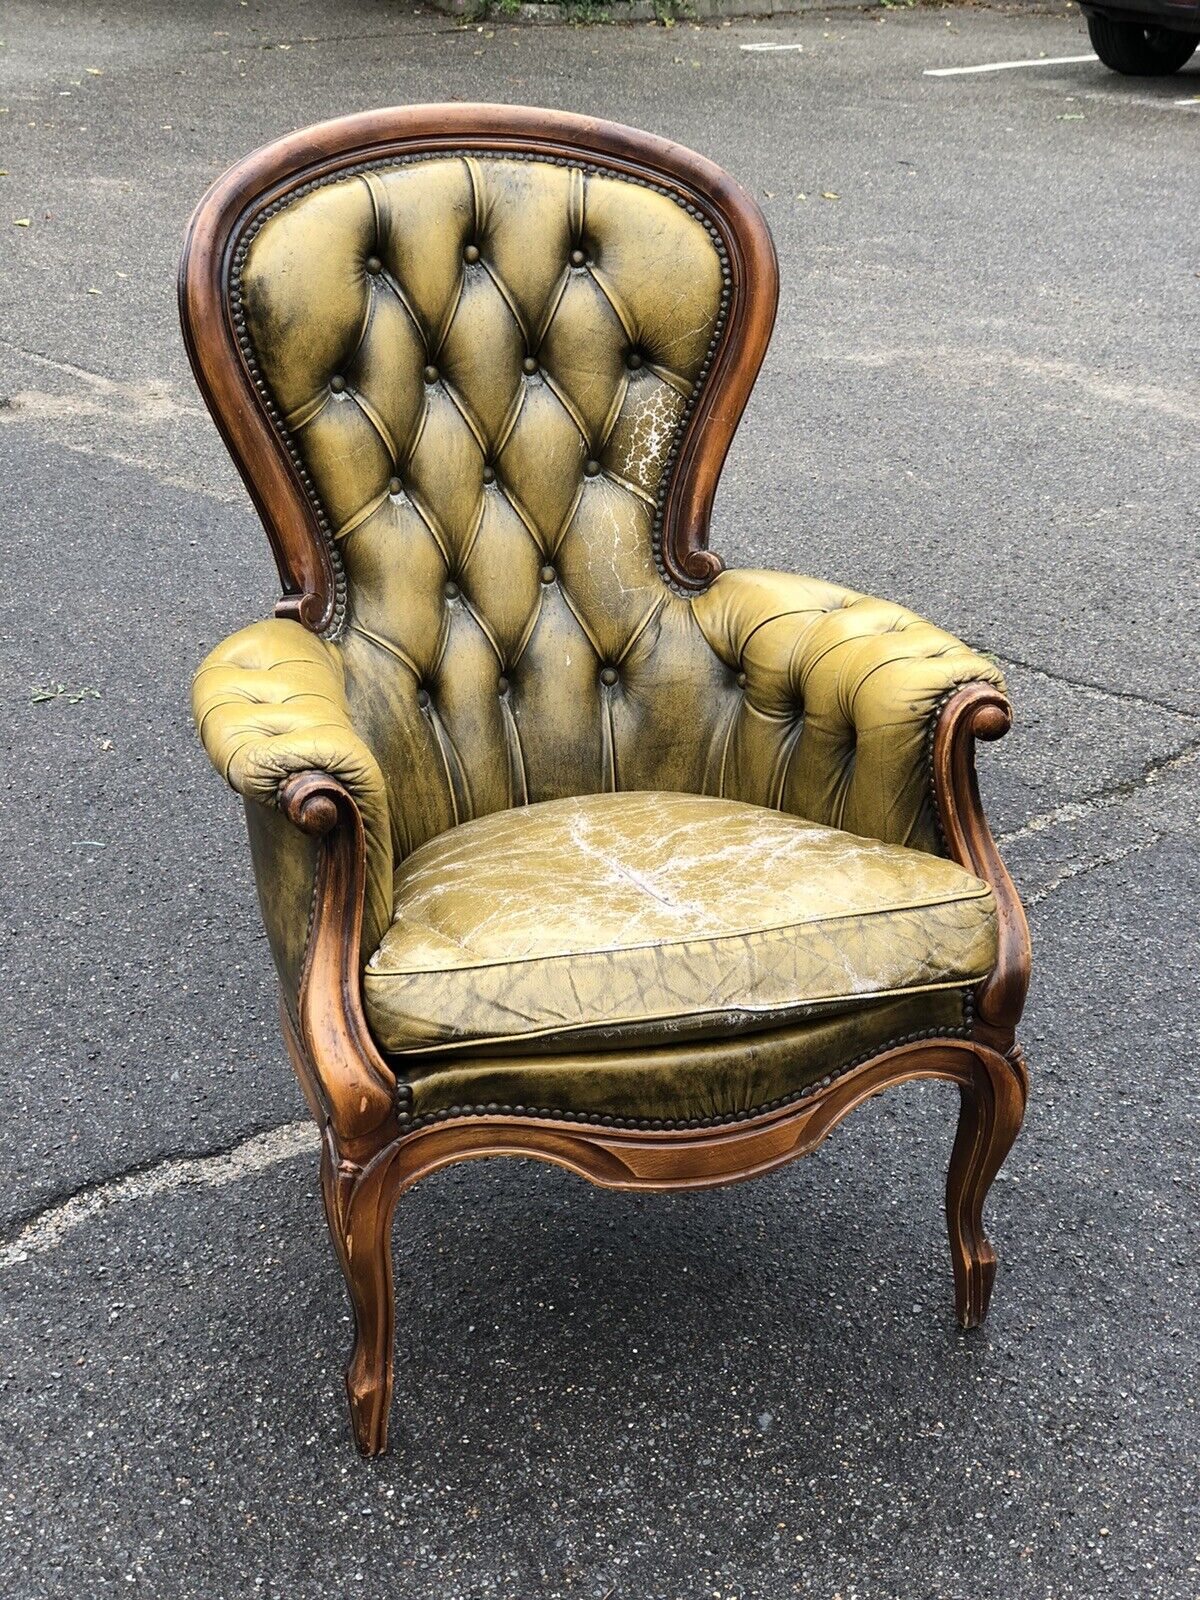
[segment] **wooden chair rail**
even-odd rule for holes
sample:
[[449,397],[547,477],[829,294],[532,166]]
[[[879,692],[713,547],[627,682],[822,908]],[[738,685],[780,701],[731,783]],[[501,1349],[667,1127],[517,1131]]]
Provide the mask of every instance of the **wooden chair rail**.
[[362,1161],[350,1160],[328,1123],[325,1130],[322,1180],[327,1215],[354,1306],[356,1334],[345,1380],[358,1443],[366,1456],[386,1449],[395,1316],[390,1239],[391,1221],[399,1195],[425,1176],[458,1161],[498,1155],[526,1156],[551,1163],[604,1187],[628,1190],[698,1189],[719,1186],[763,1174],[812,1151],[856,1107],[883,1090],[924,1078],[953,1082],[960,1091],[959,1121],[946,1185],[946,1215],[958,1320],[964,1328],[976,1327],[986,1317],[997,1261],[981,1220],[984,1199],[1019,1130],[1026,1102],[1027,1078],[1019,1049],[1004,1056],[973,1040],[940,1040],[892,1049],[844,1074],[825,1090],[781,1112],[703,1132],[647,1133],[510,1117],[470,1116],[406,1134],[398,1131]]

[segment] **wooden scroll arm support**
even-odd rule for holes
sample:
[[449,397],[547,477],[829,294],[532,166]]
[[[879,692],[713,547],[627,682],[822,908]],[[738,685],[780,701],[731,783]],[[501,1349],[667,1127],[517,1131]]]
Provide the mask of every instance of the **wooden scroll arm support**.
[[999,853],[982,808],[975,767],[975,741],[999,739],[1011,728],[1012,710],[1004,694],[990,683],[974,682],[957,689],[943,704],[935,726],[932,754],[932,777],[936,806],[948,853],[956,862],[990,884],[995,896],[998,915],[998,955],[995,969],[975,990],[975,1036],[1003,1054],[1011,1052],[1027,992],[1031,958],[1030,936],[1025,914],[1015,887]]
[[299,995],[300,1044],[340,1152],[353,1159],[362,1157],[396,1134],[396,1079],[374,1044],[361,1004],[361,940],[366,874],[366,844],[361,814],[349,790],[328,772],[312,771],[292,775],[279,788],[280,807],[296,826],[318,839],[320,845],[316,889]]

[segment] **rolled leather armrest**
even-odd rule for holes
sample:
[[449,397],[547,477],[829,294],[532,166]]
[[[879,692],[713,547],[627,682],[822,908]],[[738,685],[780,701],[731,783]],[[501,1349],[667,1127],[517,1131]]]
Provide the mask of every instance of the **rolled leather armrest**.
[[352,796],[362,817],[366,849],[366,879],[361,952],[364,960],[377,946],[390,921],[393,859],[387,791],[378,762],[351,722],[338,650],[294,621],[271,619],[244,628],[218,645],[196,673],[192,696],[193,714],[205,748],[215,767],[246,802],[257,884],[268,936],[290,1006],[295,1007],[318,858],[318,844],[289,821],[279,807],[279,785],[295,774],[318,770],[336,777]]
[[770,801],[783,809],[855,833],[942,853],[931,788],[930,736],[939,707],[954,687],[981,680],[1004,690],[1004,679],[994,663],[903,607],[815,580],[770,571],[726,570],[693,602],[696,619],[713,649],[743,680],[744,704],[730,728],[724,754],[724,793],[761,791],[761,772],[773,773]]

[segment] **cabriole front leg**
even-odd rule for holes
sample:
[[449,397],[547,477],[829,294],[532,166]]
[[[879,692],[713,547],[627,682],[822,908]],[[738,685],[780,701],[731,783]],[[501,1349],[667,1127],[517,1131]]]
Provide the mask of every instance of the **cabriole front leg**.
[[331,1129],[326,1128],[322,1158],[322,1189],[329,1228],[352,1302],[355,1324],[355,1339],[345,1377],[352,1424],[359,1449],[368,1458],[385,1452],[393,1381],[394,1337],[394,1290],[391,1251],[391,1227],[399,1188],[398,1143],[389,1144],[363,1166],[340,1156]]
[[957,1320],[965,1329],[980,1325],[987,1315],[996,1269],[996,1254],[983,1226],[983,1205],[992,1183],[1016,1139],[1023,1119],[1026,1097],[1025,1074],[1017,1052],[1012,1060],[979,1046],[973,1053],[973,1067],[960,1082],[960,1116],[947,1179],[946,1216],[954,1276]]

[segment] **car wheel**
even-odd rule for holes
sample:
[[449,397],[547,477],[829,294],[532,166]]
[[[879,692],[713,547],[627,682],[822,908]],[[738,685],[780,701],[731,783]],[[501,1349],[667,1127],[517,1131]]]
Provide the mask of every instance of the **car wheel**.
[[1092,44],[1101,62],[1112,70],[1126,75],[1145,76],[1168,75],[1178,70],[1188,61],[1200,43],[1200,34],[1186,33],[1165,28],[1118,20],[1099,15],[1089,15],[1087,25]]

